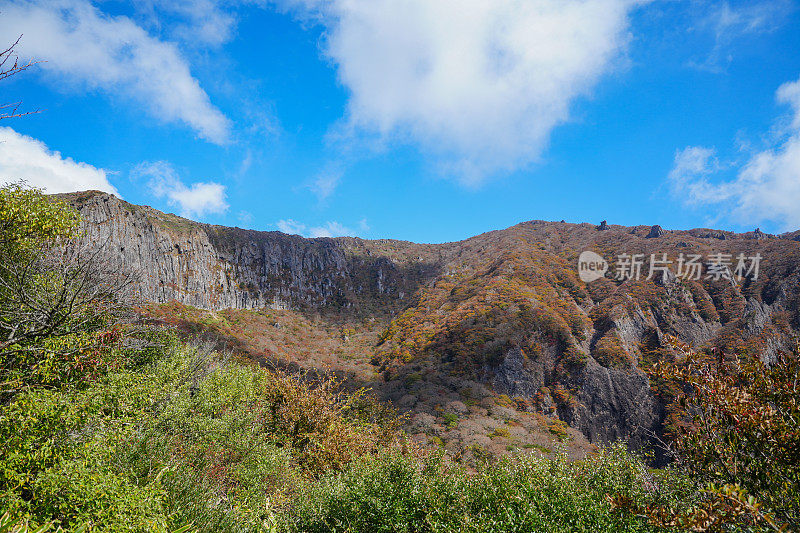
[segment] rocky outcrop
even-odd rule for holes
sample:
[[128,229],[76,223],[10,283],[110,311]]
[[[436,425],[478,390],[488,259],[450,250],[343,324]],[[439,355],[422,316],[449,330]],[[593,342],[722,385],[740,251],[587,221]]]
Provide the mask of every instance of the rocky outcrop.
[[495,368],[488,366],[484,367],[484,375],[497,392],[511,396],[531,398],[543,387],[548,383],[547,375],[552,369],[556,355],[555,346],[546,346],[543,350],[543,354],[534,361],[526,357],[521,349],[515,347],[506,352],[501,363]]
[[144,207],[128,204],[111,195],[96,193],[70,198],[81,212],[84,237],[116,258],[140,276],[139,290],[144,299],[156,302],[175,300],[185,304],[208,309],[241,308],[345,308],[360,304],[373,309],[377,303],[391,308],[400,305],[406,296],[413,293],[421,281],[436,273],[436,265],[419,260],[402,263],[388,257],[372,255],[365,242],[358,239],[306,239],[277,232],[260,232],[200,224]]
[[653,225],[650,229],[650,230],[646,238],[656,238],[660,237],[664,234],[664,230],[658,225]]
[[756,228],[752,233],[751,239],[752,238],[757,240],[760,239],[770,238],[773,236],[766,234],[759,229],[761,228]]

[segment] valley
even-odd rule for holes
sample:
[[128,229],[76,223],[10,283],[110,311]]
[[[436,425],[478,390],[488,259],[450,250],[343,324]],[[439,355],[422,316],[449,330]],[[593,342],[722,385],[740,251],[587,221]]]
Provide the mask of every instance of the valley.
[[[399,241],[346,238],[305,239],[297,236],[205,225],[128,203],[106,194],[89,192],[62,196],[80,210],[85,238],[101,245],[139,275],[140,294],[150,316],[179,327],[186,335],[212,335],[221,347],[260,364],[338,375],[349,389],[366,388],[404,415],[405,429],[420,443],[440,447],[469,461],[530,448],[549,450],[564,447],[576,458],[597,447],[623,438],[634,449],[651,447],[662,434],[671,394],[651,383],[644,370],[668,355],[665,339],[672,336],[699,349],[756,354],[768,361],[777,351],[790,349],[800,326],[800,243],[796,234],[773,236],[757,231],[741,234],[704,229],[671,232],[648,226],[635,227],[532,221],[455,243],[425,245]],[[578,279],[578,254],[592,249],[612,264],[620,254],[708,256],[715,253],[761,257],[760,272],[741,279],[677,278],[671,270],[638,279],[615,279],[613,270],[590,284]]]

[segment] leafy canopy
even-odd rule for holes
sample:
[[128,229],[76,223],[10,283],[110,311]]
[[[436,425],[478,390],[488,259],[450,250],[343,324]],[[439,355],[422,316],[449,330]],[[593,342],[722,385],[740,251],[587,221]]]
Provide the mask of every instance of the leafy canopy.
[[55,201],[46,197],[40,189],[27,187],[23,182],[0,186],[0,252],[5,260],[18,260],[14,254],[35,250],[53,243],[56,239],[69,238],[76,234],[78,223],[78,213],[64,202]]
[[654,378],[675,381],[680,385],[669,430],[674,453],[680,467],[705,486],[708,497],[704,505],[698,508],[680,524],[699,530],[714,528],[725,522],[760,523],[778,529],[800,526],[800,353],[790,354],[779,352],[767,363],[758,357],[740,358],[717,351],[709,358],[672,339],[677,355],[676,361],[661,361],[653,371]]

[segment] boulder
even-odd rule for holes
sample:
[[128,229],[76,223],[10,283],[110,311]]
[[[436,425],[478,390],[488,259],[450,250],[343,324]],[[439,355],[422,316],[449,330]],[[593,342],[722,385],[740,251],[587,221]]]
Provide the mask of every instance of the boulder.
[[646,238],[656,238],[661,237],[664,233],[664,231],[660,225],[653,225],[650,230]]

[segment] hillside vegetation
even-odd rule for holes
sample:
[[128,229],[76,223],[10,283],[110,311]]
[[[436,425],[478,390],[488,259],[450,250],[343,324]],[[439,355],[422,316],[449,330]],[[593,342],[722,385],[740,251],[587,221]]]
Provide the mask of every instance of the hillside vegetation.
[[[770,359],[791,349],[800,328],[800,235],[774,236],[755,231],[740,234],[706,229],[667,231],[655,227],[533,221],[452,243],[428,244],[344,237],[308,239],[299,236],[202,224],[125,202],[111,195],[91,191],[60,196],[80,211],[82,240],[103,245],[115,259],[141,274],[135,287],[148,302],[147,313],[188,333],[209,335],[244,357],[281,368],[328,369],[344,380],[349,391],[367,386],[406,416],[403,427],[416,441],[474,462],[485,456],[566,445],[571,457],[577,457],[622,438],[633,449],[657,449],[674,391],[647,378],[654,365],[671,354],[665,340],[672,336],[708,354],[715,350]],[[709,276],[709,259],[720,254],[735,263],[738,256],[761,256],[760,269],[732,279]],[[605,276],[589,283],[579,280],[578,256],[587,249],[599,254],[611,265]],[[639,254],[642,261],[641,279],[617,279],[617,260],[623,254]],[[695,277],[676,275],[679,257],[700,257],[703,272]],[[672,260],[671,272],[647,272],[650,255]],[[651,464],[666,464],[668,457],[659,451]]]
[[[78,217],[69,205],[47,199],[38,191],[15,185],[0,188],[0,440],[0,531],[259,531],[426,532],[463,531],[549,531],[780,530],[798,526],[800,423],[796,357],[779,356],[771,366],[730,356],[711,360],[675,345],[673,356],[653,368],[653,378],[663,380],[675,406],[671,437],[677,460],[674,467],[654,470],[621,442],[574,461],[561,452],[517,451],[499,459],[484,454],[466,462],[456,455],[418,445],[404,432],[394,411],[362,388],[343,389],[333,374],[269,369],[202,340],[187,341],[188,332],[142,320],[133,312],[135,279],[110,257],[77,244]],[[540,334],[576,337],[580,324],[566,322]],[[211,316],[220,332],[235,330],[235,315]],[[402,364],[414,364],[417,349],[398,354]],[[392,326],[383,338],[392,361]],[[517,294],[518,288],[500,283],[493,290]],[[427,342],[441,342],[436,324]],[[459,363],[458,343],[453,342],[453,362]],[[341,330],[342,339],[360,334]]]

